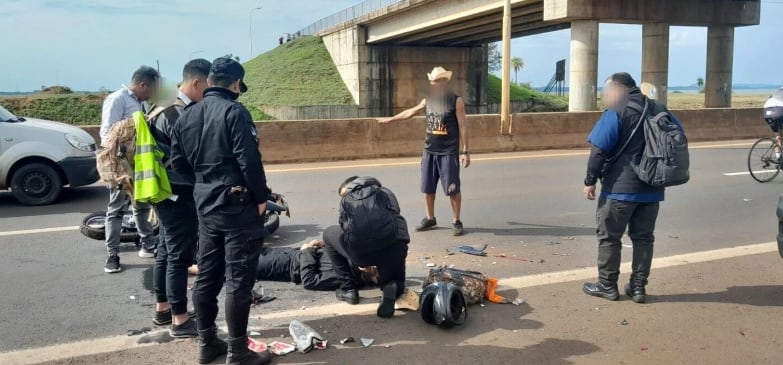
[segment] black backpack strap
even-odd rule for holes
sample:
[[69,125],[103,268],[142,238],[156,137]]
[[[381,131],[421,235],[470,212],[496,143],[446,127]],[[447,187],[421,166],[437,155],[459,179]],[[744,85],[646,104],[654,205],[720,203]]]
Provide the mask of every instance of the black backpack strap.
[[[628,146],[636,134],[639,128],[646,117],[649,106],[649,102],[647,98],[645,98],[645,102],[643,108],[641,108],[639,121],[636,124],[629,137],[622,146],[611,158],[607,160],[607,164],[611,164],[615,162]],[[629,102],[628,106],[635,110],[641,105],[634,102]]]

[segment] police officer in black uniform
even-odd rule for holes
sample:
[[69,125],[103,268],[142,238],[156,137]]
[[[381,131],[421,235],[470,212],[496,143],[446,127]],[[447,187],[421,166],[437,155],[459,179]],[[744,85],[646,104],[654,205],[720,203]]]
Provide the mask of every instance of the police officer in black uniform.
[[[263,219],[265,204],[270,193],[263,168],[256,130],[249,111],[236,101],[240,93],[248,90],[243,81],[245,71],[239,63],[229,58],[217,58],[212,64],[203,101],[189,106],[175,124],[172,139],[172,166],[175,171],[194,177],[194,195],[199,215],[199,245],[198,260],[199,274],[193,289],[193,300],[196,312],[200,347],[199,362],[206,365],[228,351],[226,364],[269,364],[271,355],[267,353],[257,354],[247,348],[247,325],[259,253],[264,237]],[[225,281],[226,285],[225,316],[229,333],[228,344],[218,339],[215,322],[218,311],[217,297]]]

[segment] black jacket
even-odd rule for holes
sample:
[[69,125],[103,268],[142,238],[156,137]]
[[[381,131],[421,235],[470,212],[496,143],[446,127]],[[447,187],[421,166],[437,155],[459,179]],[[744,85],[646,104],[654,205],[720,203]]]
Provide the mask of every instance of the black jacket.
[[[266,202],[270,192],[268,188],[258,144],[257,131],[248,110],[236,101],[238,95],[224,88],[209,88],[205,92],[203,101],[188,106],[174,125],[171,141],[171,165],[173,170],[195,180],[194,195],[200,215],[216,225],[227,227],[243,227],[258,223],[259,217],[256,205]],[[244,203],[237,203],[230,195],[231,188],[239,186],[246,188],[248,193]]]
[[[180,104],[184,104],[182,100],[178,98],[179,104],[174,104],[168,107],[156,117],[150,121],[151,125],[150,131],[158,146],[164,154],[163,164],[169,164],[171,153],[171,137],[174,125],[179,116],[184,112],[185,107]],[[173,170],[171,166],[167,166],[167,173],[171,184],[175,186],[181,186],[192,187],[194,183],[192,179]]]
[[[392,209],[396,215],[397,225],[396,242],[409,245],[410,239],[406,221],[402,215],[398,201],[394,193],[389,189],[381,185],[380,181],[373,177],[365,176],[356,179],[348,185],[346,187],[346,191],[352,191],[361,190],[365,197],[371,190],[363,188],[374,186],[379,186],[384,193],[386,193],[389,198]],[[340,216],[342,217],[343,213],[341,207]]]
[[339,289],[340,281],[328,256],[324,250],[319,248],[310,248],[303,250],[292,248],[262,248],[257,267],[257,280],[291,282],[295,284],[302,284],[304,288],[308,290],[329,291]]
[[[650,186],[640,180],[632,167],[633,163],[638,163],[646,144],[643,127],[638,130],[622,153],[606,170],[602,171],[606,161],[614,156],[630,137],[634,128],[639,122],[646,98],[637,87],[629,92],[627,104],[617,108],[620,118],[620,124],[618,140],[613,151],[605,151],[595,146],[592,147],[588,163],[588,169],[585,185],[594,185],[600,177],[603,192],[621,194],[642,194],[661,193],[663,189]],[[656,105],[653,100],[649,100],[648,115],[663,106]]]

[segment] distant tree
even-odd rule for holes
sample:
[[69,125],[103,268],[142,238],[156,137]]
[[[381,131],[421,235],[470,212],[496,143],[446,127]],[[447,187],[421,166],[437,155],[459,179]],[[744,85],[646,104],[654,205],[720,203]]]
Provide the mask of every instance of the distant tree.
[[111,91],[104,86],[101,86],[98,90],[99,93],[108,93]]
[[699,90],[699,92],[704,92],[704,88],[705,82],[703,78],[702,77],[698,77],[700,78],[697,78],[697,86]]
[[229,58],[233,59],[238,62],[240,62],[240,57],[238,56],[234,56],[234,55],[229,53],[224,56],[225,58]]
[[488,71],[491,73],[496,73],[500,71],[502,67],[502,55],[499,49],[498,43],[489,43],[488,46],[488,51],[489,55],[488,60]]
[[514,79],[515,84],[518,84],[518,73],[524,66],[524,60],[520,57],[513,57],[511,61],[511,64],[515,72],[515,81]]

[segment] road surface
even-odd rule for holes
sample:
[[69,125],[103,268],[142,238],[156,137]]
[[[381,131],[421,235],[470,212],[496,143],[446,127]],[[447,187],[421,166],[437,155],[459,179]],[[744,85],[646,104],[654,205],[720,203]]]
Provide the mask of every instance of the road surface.
[[[280,363],[419,363],[423,355],[437,363],[473,364],[479,361],[517,363],[736,363],[744,359],[754,363],[783,363],[779,330],[783,290],[779,284],[783,266],[773,244],[777,227],[775,211],[778,196],[783,190],[783,179],[760,185],[744,174],[748,140],[693,145],[691,183],[669,190],[658,221],[655,264],[649,288],[652,304],[641,307],[627,301],[610,303],[582,295],[580,282],[593,277],[596,254],[594,204],[581,197],[586,150],[548,151],[473,156],[473,166],[463,172],[465,237],[451,237],[448,200],[439,194],[435,209],[442,229],[412,235],[408,263],[409,285],[416,285],[427,272],[426,263],[453,264],[504,279],[506,295],[526,300],[521,307],[494,305],[471,308],[471,318],[466,327],[447,332],[428,327],[412,312],[388,323],[373,317],[377,291],[362,292],[364,305],[354,308],[335,301],[332,293],[307,292],[286,283],[264,283],[266,294],[278,297],[276,301],[251,309],[251,328],[259,330],[263,339],[279,339],[291,318],[309,318],[316,327],[327,330],[332,344],[347,336],[376,338],[376,345],[368,350],[350,347],[282,358]],[[192,363],[193,340],[136,348],[139,339],[147,343],[152,335],[127,337],[127,331],[153,327],[152,260],[138,258],[128,245],[122,255],[123,272],[112,276],[102,272],[105,256],[102,243],[84,238],[76,228],[85,214],[105,208],[107,190],[97,186],[67,191],[62,201],[50,207],[21,207],[7,194],[0,194],[0,277],[0,363],[31,363],[77,357],[57,364],[118,363]],[[271,187],[288,198],[294,216],[282,219],[281,230],[266,242],[271,247],[295,246],[319,236],[323,229],[337,222],[337,184],[350,175],[373,175],[396,193],[411,228],[423,217],[423,200],[418,192],[419,172],[417,159],[386,160],[266,166]],[[447,255],[447,250],[463,244],[488,245],[489,256]]]

